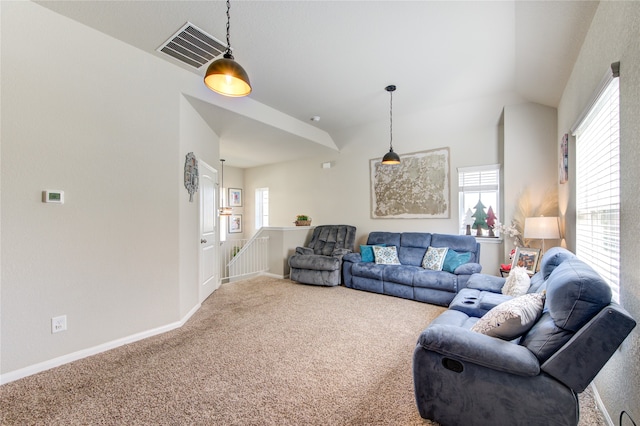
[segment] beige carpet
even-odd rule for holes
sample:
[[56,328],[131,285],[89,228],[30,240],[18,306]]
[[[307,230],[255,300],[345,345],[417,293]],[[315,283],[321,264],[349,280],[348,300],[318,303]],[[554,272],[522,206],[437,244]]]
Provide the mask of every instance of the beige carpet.
[[[420,418],[414,403],[411,370],[412,353],[419,332],[445,308],[339,287],[328,288],[295,284],[288,280],[258,277],[250,280],[222,285],[181,329],[151,338],[13,382],[0,387],[0,422],[4,425],[152,425],[435,425]],[[581,398],[581,426],[605,425],[586,392]]]

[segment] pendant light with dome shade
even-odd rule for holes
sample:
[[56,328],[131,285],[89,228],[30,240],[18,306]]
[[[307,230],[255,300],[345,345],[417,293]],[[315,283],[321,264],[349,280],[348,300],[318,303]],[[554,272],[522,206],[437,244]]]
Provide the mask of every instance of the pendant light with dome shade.
[[[224,200],[224,196],[225,195],[221,196],[221,206],[219,209],[219,215],[222,216],[228,216],[232,215],[232,211],[231,207],[225,206]],[[220,159],[221,165],[221,194],[224,194],[224,165],[225,159]]]
[[393,93],[396,89],[396,85],[388,85],[385,89],[390,95],[390,149],[388,153],[384,155],[381,164],[386,165],[395,165],[400,164],[400,157],[393,150],[392,142],[393,138],[392,129],[392,113]]
[[236,62],[231,52],[230,35],[230,1],[227,0],[226,4],[227,8],[227,20],[226,33],[227,49],[222,58],[215,61],[210,64],[206,72],[204,79],[205,85],[210,89],[222,95],[232,97],[241,97],[249,95],[252,90],[248,75],[241,65]]

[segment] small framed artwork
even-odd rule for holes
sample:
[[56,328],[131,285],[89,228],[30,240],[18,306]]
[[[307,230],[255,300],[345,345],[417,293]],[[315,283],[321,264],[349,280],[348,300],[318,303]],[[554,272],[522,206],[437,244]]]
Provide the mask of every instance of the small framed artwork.
[[559,183],[562,184],[566,183],[568,180],[568,135],[569,134],[565,133],[562,138],[560,149],[560,153],[559,176]]
[[240,214],[233,214],[229,216],[228,223],[228,233],[242,233],[242,215]]
[[512,261],[511,269],[518,267],[524,267],[529,275],[533,275],[536,272],[540,256],[540,249],[536,248],[517,247]]
[[233,188],[229,188],[228,191],[229,201],[229,205],[232,207],[241,207],[242,205],[242,189]]

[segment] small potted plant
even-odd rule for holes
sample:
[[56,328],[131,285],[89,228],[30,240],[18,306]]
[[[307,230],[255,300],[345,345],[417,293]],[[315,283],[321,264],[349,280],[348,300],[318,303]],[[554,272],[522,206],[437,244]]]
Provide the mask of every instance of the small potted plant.
[[296,217],[296,221],[294,222],[296,226],[310,226],[311,224],[311,219],[309,216],[305,215],[297,215]]

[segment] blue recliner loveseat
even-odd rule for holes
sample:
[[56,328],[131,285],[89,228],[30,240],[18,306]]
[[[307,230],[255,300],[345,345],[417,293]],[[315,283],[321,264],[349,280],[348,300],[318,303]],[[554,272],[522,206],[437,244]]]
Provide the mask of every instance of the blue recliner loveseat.
[[[535,283],[538,289],[519,297],[545,300],[539,306],[540,311],[522,335],[499,338],[485,332],[478,332],[474,326],[506,304],[501,304],[486,314],[482,314],[488,306],[473,306],[460,310],[454,305],[435,319],[420,335],[413,356],[414,391],[418,410],[423,418],[435,420],[443,426],[466,425],[577,425],[579,417],[578,393],[584,390],[635,326],[636,322],[627,312],[611,299],[611,288],[590,266],[561,250],[549,250],[547,261]],[[497,280],[479,273],[468,281],[480,291],[495,292]],[[479,290],[482,282],[490,284],[486,290]],[[489,305],[489,297],[484,297],[484,303]]]
[[[374,261],[363,259],[361,253],[349,253],[343,257],[343,267],[344,283],[346,287],[400,297],[444,306],[448,306],[460,289],[464,288],[471,274],[480,272],[482,268],[479,263],[480,255],[480,245],[473,236],[407,232],[403,233],[383,232],[371,232],[368,237],[366,246],[383,245],[387,247],[395,245],[400,265],[378,264]],[[422,267],[423,258],[429,247],[448,248],[451,254],[466,256],[466,261],[450,272],[445,270],[430,270]]]

